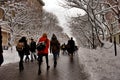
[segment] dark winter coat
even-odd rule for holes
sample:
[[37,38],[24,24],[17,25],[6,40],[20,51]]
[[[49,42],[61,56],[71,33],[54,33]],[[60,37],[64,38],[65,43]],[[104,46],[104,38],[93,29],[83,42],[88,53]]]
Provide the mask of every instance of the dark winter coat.
[[55,53],[60,51],[60,44],[56,37],[55,35],[55,37],[53,36],[50,42],[50,52]]
[[30,51],[29,45],[27,43],[26,37],[23,37],[18,41],[24,43],[24,47],[22,52],[24,56],[24,53],[26,55],[30,55],[29,49]]
[[17,47],[16,45],[16,49],[20,54],[21,52],[24,56],[24,51],[25,45],[27,42],[26,37],[22,37],[18,42],[19,43],[23,43],[23,48],[20,52],[17,48]]
[[34,41],[33,40],[30,44],[30,51],[32,52],[36,52],[36,42]]
[[28,44],[26,44],[24,48],[25,55],[30,55],[30,48]]
[[1,26],[0,29],[0,67],[4,60],[3,58],[3,54],[1,53],[3,53],[2,44],[2,39],[1,30]]
[[74,40],[68,40],[68,42],[66,46],[67,47],[67,51],[70,53],[73,53],[75,50],[75,44]]

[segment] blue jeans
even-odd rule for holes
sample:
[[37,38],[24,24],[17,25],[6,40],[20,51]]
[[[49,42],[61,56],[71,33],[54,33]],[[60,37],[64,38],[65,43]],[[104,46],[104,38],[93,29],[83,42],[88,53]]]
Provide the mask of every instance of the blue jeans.
[[57,65],[57,58],[59,54],[59,52],[55,52],[53,53],[54,65]]

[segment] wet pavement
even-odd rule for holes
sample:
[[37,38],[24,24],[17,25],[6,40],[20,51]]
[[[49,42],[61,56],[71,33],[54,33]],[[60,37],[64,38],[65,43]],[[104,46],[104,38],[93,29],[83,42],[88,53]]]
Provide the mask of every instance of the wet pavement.
[[56,68],[54,68],[53,63],[53,59],[52,55],[49,56],[49,60],[50,68],[48,72],[46,69],[45,57],[44,59],[43,57],[43,62],[41,68],[41,73],[40,75],[36,74],[38,73],[38,65],[37,61],[31,62],[27,62],[25,63],[24,61],[24,70],[23,72],[19,72],[19,70],[18,63],[13,63],[5,65],[1,67],[0,68],[0,80],[89,80],[88,77],[87,73],[84,72],[84,68],[81,63],[81,65],[79,65],[77,54],[75,54],[73,58],[73,59],[69,57],[71,56],[61,54],[59,58],[58,59],[58,63]]

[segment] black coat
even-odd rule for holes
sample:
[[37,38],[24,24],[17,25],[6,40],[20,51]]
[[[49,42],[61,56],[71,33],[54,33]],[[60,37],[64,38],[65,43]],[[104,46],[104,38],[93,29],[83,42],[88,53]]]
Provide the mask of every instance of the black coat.
[[30,55],[30,48],[28,44],[26,44],[24,48],[24,51],[25,55]]
[[33,40],[30,44],[30,51],[32,52],[36,52],[36,42],[34,41]]
[[0,67],[4,60],[3,58],[3,54],[1,53],[3,53],[2,44],[2,39],[1,30],[1,26],[0,29]]
[[75,42],[73,40],[69,40],[66,46],[67,47],[67,51],[70,53],[73,53],[75,50]]
[[23,42],[24,43],[23,54],[28,55],[30,55],[30,51],[29,53],[30,49],[30,48],[28,44],[27,43],[26,37],[22,37],[19,41],[19,42]]

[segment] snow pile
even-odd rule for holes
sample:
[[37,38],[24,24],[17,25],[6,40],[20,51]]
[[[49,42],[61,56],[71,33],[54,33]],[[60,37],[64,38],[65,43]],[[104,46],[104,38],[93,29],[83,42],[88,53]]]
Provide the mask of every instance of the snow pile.
[[[79,50],[78,54],[79,56],[79,64],[82,65],[83,63],[84,69],[83,71],[89,73],[90,75],[90,80],[120,80],[120,48],[118,45],[117,48],[117,54],[118,52],[117,56],[115,56],[114,47],[114,45],[110,43],[106,42],[103,48],[98,48],[95,50],[83,48],[80,47]],[[4,61],[3,65],[5,64],[17,62],[19,61],[19,57],[17,52],[15,48],[14,46],[12,52],[11,51],[10,47],[8,50],[4,50],[3,57],[4,55]]]
[[114,47],[114,45],[110,43],[106,42],[103,48],[97,48],[96,50],[92,50],[83,48],[79,48],[79,61],[81,65],[81,62],[84,66],[85,71],[86,71],[90,74],[91,80],[120,80],[120,48],[118,45],[117,48],[117,54],[118,52],[117,56],[115,56]]
[[[3,50],[3,53],[4,61],[2,65],[6,65],[6,64],[19,62],[20,59],[17,51],[16,50],[15,46],[13,46],[12,51],[10,46],[8,50]],[[30,54],[29,57],[31,60]],[[53,55],[51,54],[49,53],[49,55]],[[25,60],[25,55],[24,58]],[[50,52],[50,51],[49,50],[49,52]],[[37,53],[36,54],[37,56]]]
[[8,50],[4,50],[3,53],[4,61],[2,65],[6,65],[5,64],[18,62],[19,60],[18,52],[16,50],[15,45],[12,49],[12,51],[10,47]]

